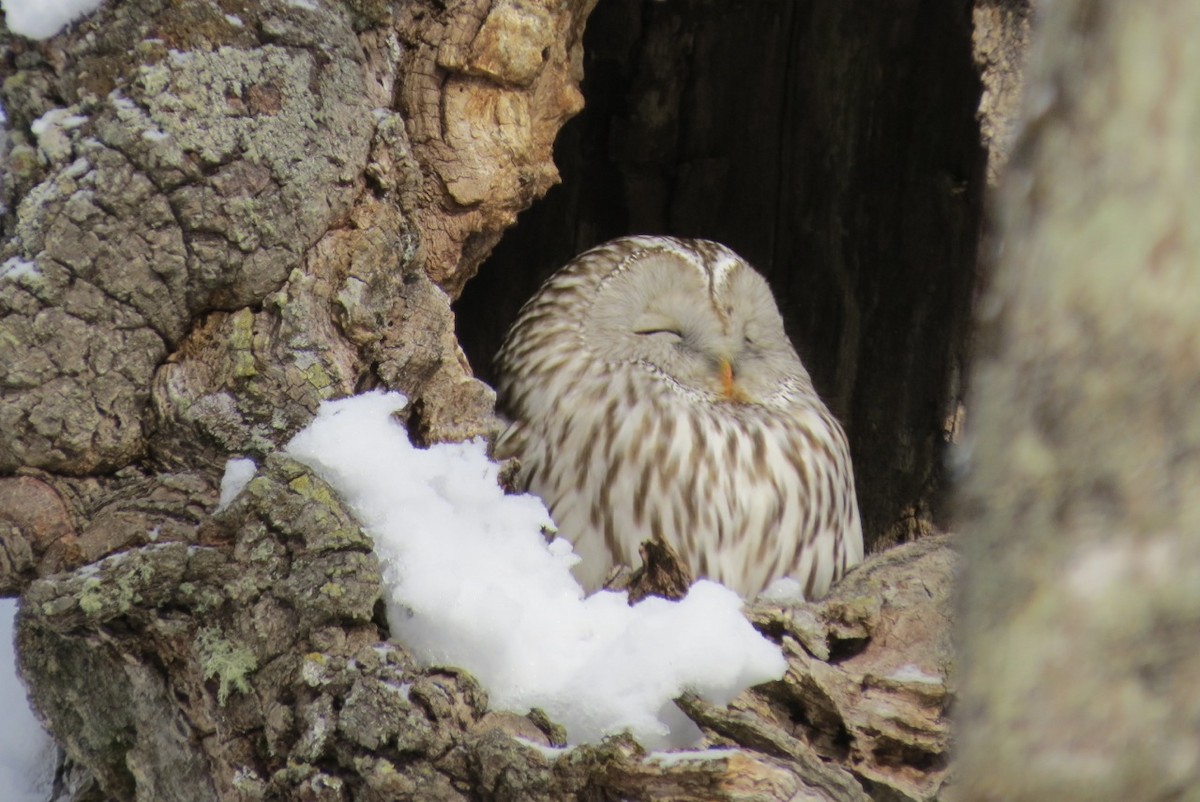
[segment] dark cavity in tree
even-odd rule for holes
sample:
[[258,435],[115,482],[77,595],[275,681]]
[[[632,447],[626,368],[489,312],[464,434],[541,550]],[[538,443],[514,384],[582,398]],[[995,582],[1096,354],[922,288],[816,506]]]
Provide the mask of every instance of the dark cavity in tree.
[[712,238],[737,250],[766,275],[780,301],[791,336],[821,393],[849,431],[868,548],[916,536],[938,521],[948,429],[962,394],[961,377],[981,215],[985,158],[976,117],[981,85],[972,59],[970,7],[927,0],[881,4],[873,11],[858,4],[791,2],[726,3],[607,0],[593,11],[585,38],[585,110],[562,130],[554,154],[564,182],[522,215],[457,301],[458,336],[477,374],[493,381],[491,359],[520,306],[556,268],[589,246],[629,232]]

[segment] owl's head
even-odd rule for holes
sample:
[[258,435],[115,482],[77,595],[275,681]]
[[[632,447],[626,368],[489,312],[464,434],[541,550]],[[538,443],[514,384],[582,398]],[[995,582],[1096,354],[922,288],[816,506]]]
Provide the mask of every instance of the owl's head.
[[766,280],[735,253],[716,242],[650,237],[627,240],[633,245],[643,240],[601,280],[583,322],[583,337],[605,361],[640,365],[690,397],[714,403],[780,405],[799,394],[811,393],[811,381],[785,333],[783,321]]

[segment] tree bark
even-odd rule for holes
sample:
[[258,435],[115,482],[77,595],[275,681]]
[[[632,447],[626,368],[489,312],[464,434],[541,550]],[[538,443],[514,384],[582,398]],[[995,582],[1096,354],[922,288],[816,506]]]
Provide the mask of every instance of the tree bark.
[[1200,203],[1195,188],[1200,137],[1200,52],[1194,44],[1197,8],[1168,2],[1129,3],[1066,0],[1047,4],[1035,28],[1023,129],[1000,200],[1003,244],[991,291],[981,306],[987,324],[975,377],[973,467],[962,502],[969,570],[964,580],[962,749],[960,800],[1150,800],[1192,798],[1200,784],[1200,646],[1194,634],[1200,618],[1200,366]]
[[[550,149],[561,124],[580,109],[581,35],[594,0],[272,2],[217,5],[140,0],[109,5],[44,44],[3,35],[3,98],[10,120],[0,271],[0,591],[20,595],[19,660],[36,709],[73,763],[64,792],[77,800],[797,799],[935,799],[946,779],[953,662],[946,635],[957,559],[948,541],[934,538],[877,556],[821,604],[787,609],[759,606],[750,615],[790,656],[789,675],[719,710],[687,697],[679,703],[705,730],[711,759],[662,760],[625,737],[554,753],[562,732],[542,715],[489,710],[485,689],[457,668],[416,665],[401,644],[389,642],[379,609],[379,570],[368,539],[324,484],[277,451],[324,400],[383,384],[411,397],[410,434],[424,443],[491,432],[493,393],[470,375],[455,338],[450,302],[515,216],[557,180]],[[227,511],[214,512],[223,464],[231,456],[253,457],[260,473]]]

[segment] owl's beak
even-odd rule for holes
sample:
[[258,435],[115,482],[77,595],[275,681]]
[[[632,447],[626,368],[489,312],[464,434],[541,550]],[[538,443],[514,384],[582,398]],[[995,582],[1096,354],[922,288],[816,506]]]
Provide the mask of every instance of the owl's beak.
[[736,384],[731,361],[723,356],[719,361],[719,370],[722,392],[722,399],[731,403],[746,403],[750,400],[743,390]]

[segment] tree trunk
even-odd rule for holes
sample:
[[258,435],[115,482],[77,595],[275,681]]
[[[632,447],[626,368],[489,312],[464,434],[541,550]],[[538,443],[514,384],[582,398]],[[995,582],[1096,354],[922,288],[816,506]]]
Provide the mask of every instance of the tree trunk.
[[[21,596],[19,658],[35,707],[72,762],[66,793],[79,800],[796,799],[936,799],[947,776],[952,657],[947,633],[957,559],[946,538],[932,538],[878,555],[819,604],[790,609],[756,606],[749,615],[790,657],[789,675],[719,710],[688,696],[679,703],[722,751],[709,759],[656,760],[625,736],[551,756],[561,732],[541,714],[489,710],[486,691],[459,669],[417,665],[382,623],[378,567],[368,539],[324,484],[277,451],[325,400],[382,384],[412,398],[409,430],[422,443],[492,432],[492,390],[472,376],[459,349],[450,305],[505,229],[558,179],[550,150],[561,125],[581,108],[581,35],[595,0],[367,0],[204,4],[133,0],[109,5],[44,44],[3,35],[3,98],[10,124],[0,261],[0,591]],[[846,222],[882,218],[916,285],[942,282],[933,305],[907,308],[880,277],[893,267],[878,245],[835,258],[806,309],[842,309],[816,364],[860,422],[868,478],[880,531],[924,498],[935,476],[964,328],[984,161],[973,119],[978,84],[964,9],[917,2],[862,30],[813,5],[788,30],[827,55],[854,52],[848,64],[799,48],[830,86],[849,75],[853,104],[828,87],[815,94],[839,122],[826,162],[837,207],[823,224],[802,213],[821,253],[835,253]],[[935,166],[941,153],[910,120],[897,148],[873,132],[871,170],[861,171],[849,134],[904,117],[907,102],[877,88],[883,64],[908,65],[930,92],[920,98],[962,173]],[[228,510],[214,512],[225,460],[251,456],[260,474]],[[870,350],[840,304],[879,304]],[[645,5],[657,46],[668,44],[671,15]],[[794,187],[781,185],[782,230],[792,228]],[[890,188],[854,193],[883,164]],[[901,374],[857,376],[866,364],[901,364]],[[680,202],[678,214],[695,222],[703,207]],[[711,14],[696,17],[709,38],[719,33]],[[944,96],[933,82],[943,68],[953,73]],[[946,44],[927,62],[922,41]],[[795,108],[777,150],[798,125]],[[790,1],[766,10],[794,16]],[[860,367],[837,368],[839,352]],[[763,161],[755,176],[784,167]],[[796,61],[787,81],[808,74]]]
[[1200,14],[1191,3],[1067,0],[1047,4],[1034,34],[1026,120],[1001,200],[1003,246],[992,289],[982,306],[987,323],[974,389],[974,465],[962,504],[969,570],[965,579],[963,747],[960,800],[1156,800],[1194,798],[1200,783],[1200,667],[1200,415],[1200,209],[1195,180],[1200,171],[1200,55],[1194,35]]

